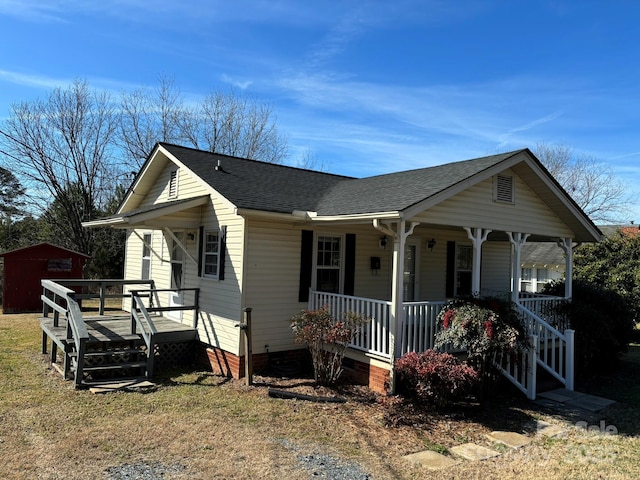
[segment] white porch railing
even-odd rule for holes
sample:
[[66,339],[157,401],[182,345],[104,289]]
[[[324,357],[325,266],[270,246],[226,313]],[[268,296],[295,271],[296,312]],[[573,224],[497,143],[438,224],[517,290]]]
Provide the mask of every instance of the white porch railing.
[[407,302],[403,304],[404,316],[404,323],[400,328],[401,335],[399,346],[399,356],[412,352],[423,352],[434,347],[435,336],[439,328],[437,319],[438,315],[447,302]]
[[335,318],[341,318],[344,313],[351,311],[372,319],[362,329],[350,346],[356,349],[390,358],[389,343],[389,333],[391,313],[391,302],[366,298],[349,296],[317,291],[310,291],[309,308],[313,310],[327,306]]
[[[390,359],[394,353],[398,357],[410,352],[421,352],[434,347],[435,336],[439,329],[437,316],[447,302],[407,302],[403,304],[404,318],[400,320],[399,333],[396,343],[396,352],[389,352],[390,336],[391,302],[315,291],[310,291],[309,309],[315,309],[328,306],[332,314],[337,318],[350,311],[372,318],[356,337],[350,346],[356,349]],[[541,317],[553,311],[552,306],[565,299],[554,297],[522,298],[516,307],[524,319],[530,341],[530,348],[519,351],[515,354],[494,359],[496,364],[507,378],[529,398],[535,398],[537,365],[540,365],[568,389],[574,390],[574,331],[567,329],[563,334]]]

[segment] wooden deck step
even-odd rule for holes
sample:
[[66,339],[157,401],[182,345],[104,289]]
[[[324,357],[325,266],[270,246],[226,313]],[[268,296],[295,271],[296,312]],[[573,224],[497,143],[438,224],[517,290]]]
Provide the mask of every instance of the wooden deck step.
[[[85,352],[84,355],[86,357],[114,356],[120,355],[133,354],[137,354],[146,355],[146,351],[139,349],[132,349],[106,350]],[[69,352],[69,356],[73,357],[77,357],[77,352]]]
[[115,370],[122,370],[132,368],[146,368],[147,364],[146,360],[141,362],[133,362],[115,363],[99,365],[91,366],[84,366],[83,369],[84,372],[105,372]]

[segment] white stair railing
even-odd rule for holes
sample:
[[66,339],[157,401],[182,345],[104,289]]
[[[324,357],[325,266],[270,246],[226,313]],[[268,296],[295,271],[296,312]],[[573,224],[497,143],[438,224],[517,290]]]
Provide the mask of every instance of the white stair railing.
[[575,353],[574,330],[568,329],[563,333],[552,326],[539,316],[521,304],[516,304],[519,312],[524,318],[527,329],[529,334],[537,337],[537,364],[541,366],[569,390],[574,390],[574,363]]

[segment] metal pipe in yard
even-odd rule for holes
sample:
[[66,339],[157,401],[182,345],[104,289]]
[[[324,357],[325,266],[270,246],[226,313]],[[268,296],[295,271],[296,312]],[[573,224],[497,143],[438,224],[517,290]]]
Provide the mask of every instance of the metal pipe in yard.
[[244,313],[244,322],[241,326],[241,330],[244,330],[245,348],[245,371],[246,385],[249,386],[253,384],[252,352],[251,320],[251,316],[252,308],[247,307],[243,309]]

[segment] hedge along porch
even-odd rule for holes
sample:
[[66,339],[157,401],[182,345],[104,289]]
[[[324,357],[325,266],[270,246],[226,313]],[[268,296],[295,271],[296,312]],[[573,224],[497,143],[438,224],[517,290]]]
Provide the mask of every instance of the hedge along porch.
[[[447,298],[466,293],[507,294],[518,300],[519,252],[525,242],[558,242],[567,253],[567,271],[570,271],[572,243],[598,240],[600,232],[527,149],[434,167],[358,179],[219,155],[168,144],[158,144],[131,186],[116,215],[84,224],[88,226],[105,225],[128,229],[125,278],[153,277],[158,288],[200,288],[200,308],[194,322],[201,342],[222,372],[240,376],[244,353],[240,331],[234,326],[241,321],[243,307],[253,308],[253,352],[258,365],[276,353],[297,350],[288,320],[302,309],[325,302],[335,305],[360,305],[375,317],[370,330],[353,345],[347,366],[381,390],[387,375],[393,389],[392,363],[395,357],[408,348],[423,348],[429,342],[432,317]],[[166,303],[180,304],[181,296],[167,292],[161,299]]]

